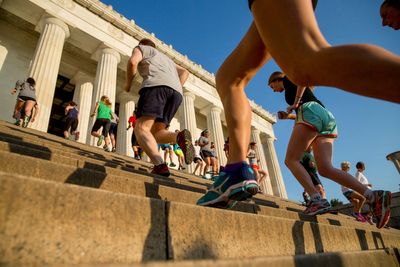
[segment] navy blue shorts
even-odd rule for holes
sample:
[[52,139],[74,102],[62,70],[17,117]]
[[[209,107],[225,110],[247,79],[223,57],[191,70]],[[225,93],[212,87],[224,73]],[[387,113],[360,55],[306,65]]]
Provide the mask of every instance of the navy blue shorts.
[[181,94],[177,91],[169,87],[165,86],[156,86],[152,87],[142,88],[139,92],[140,97],[138,103],[136,118],[138,119],[143,116],[147,116],[154,117],[156,122],[161,122],[168,126],[176,113],[183,99]]
[[115,136],[117,135],[118,125],[117,123],[112,123],[111,121],[109,132],[109,134],[113,134]]

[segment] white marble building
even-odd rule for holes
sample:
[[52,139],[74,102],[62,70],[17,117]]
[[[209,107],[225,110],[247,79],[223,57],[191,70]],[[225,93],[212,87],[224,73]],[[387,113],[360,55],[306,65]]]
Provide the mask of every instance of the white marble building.
[[[133,48],[137,45],[139,40],[146,37],[152,39],[160,50],[172,58],[176,63],[189,70],[190,76],[184,87],[183,103],[171,125],[170,130],[188,128],[197,139],[203,129],[208,128],[211,132],[211,137],[217,146],[217,153],[223,165],[226,161],[223,149],[224,140],[227,136],[226,125],[222,104],[216,91],[214,75],[204,69],[160,40],[114,10],[97,0],[0,0],[0,82],[2,103],[0,107],[0,119],[10,121],[15,99],[10,93],[16,81],[30,76],[35,78],[37,85],[37,98],[41,108],[38,121],[33,124],[32,128],[43,131],[49,131],[54,121],[62,117],[54,108],[72,99],[77,103],[80,111],[79,124],[80,138],[79,142],[93,144],[89,132],[93,122],[89,118],[90,111],[102,95],[108,95],[113,103],[118,105],[118,111],[121,123],[126,123],[134,108],[138,98],[137,94],[141,77],[137,77],[134,83],[134,90],[130,93],[123,92],[122,88],[124,80],[126,64]],[[251,102],[253,112],[251,137],[258,145],[257,152],[261,160],[260,167],[268,170],[271,179],[263,185],[265,191],[272,195],[287,198],[285,187],[274,146],[275,137],[272,125],[276,122],[276,118],[256,104]],[[127,132],[124,126],[118,128],[117,152],[126,155],[133,155],[130,145],[131,130]],[[59,96],[65,93],[71,92],[71,99]]]

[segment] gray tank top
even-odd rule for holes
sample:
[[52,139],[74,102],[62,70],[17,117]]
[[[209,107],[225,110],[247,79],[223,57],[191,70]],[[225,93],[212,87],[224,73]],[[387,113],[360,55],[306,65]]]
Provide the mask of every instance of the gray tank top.
[[136,46],[141,50],[143,57],[142,61],[138,64],[138,70],[139,74],[143,77],[143,80],[141,88],[159,86],[167,86],[177,91],[182,94],[183,93],[175,63],[168,57],[154,48],[150,46],[142,45]]
[[15,89],[16,89],[20,91],[18,95],[18,97],[22,96],[24,97],[28,97],[32,98],[36,100],[36,91],[35,87],[30,85],[26,80],[19,80],[16,82]]

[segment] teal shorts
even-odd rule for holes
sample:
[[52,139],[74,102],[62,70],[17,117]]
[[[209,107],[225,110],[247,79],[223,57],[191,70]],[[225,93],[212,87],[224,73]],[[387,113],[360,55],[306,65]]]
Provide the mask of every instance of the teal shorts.
[[314,130],[318,132],[320,136],[330,137],[334,138],[337,137],[337,128],[336,121],[332,113],[316,102],[312,101],[313,102],[308,102],[299,107],[296,119],[296,124],[301,123],[306,125],[310,127]]

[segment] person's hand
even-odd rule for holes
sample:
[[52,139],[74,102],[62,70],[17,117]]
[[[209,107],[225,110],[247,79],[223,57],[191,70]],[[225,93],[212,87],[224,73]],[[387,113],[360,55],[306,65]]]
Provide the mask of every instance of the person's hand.
[[292,105],[287,108],[287,112],[288,114],[292,113],[292,111],[298,108],[299,104],[296,104],[296,103]]
[[17,91],[18,90],[14,88],[11,90],[11,94],[14,95]]
[[278,114],[278,119],[287,119],[288,117],[288,113],[284,111],[278,111],[277,116]]
[[96,113],[93,113],[89,116],[92,117],[96,115]]

